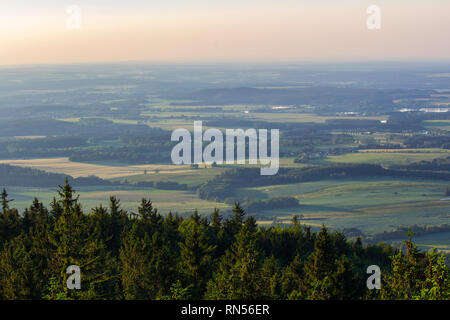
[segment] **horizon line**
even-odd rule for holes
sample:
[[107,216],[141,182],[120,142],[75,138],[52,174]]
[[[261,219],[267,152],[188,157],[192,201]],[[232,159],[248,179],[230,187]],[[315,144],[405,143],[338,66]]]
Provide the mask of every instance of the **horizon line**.
[[450,59],[407,59],[393,58],[391,59],[336,59],[326,60],[322,59],[318,60],[267,60],[262,61],[258,60],[254,61],[248,60],[237,60],[233,61],[227,60],[206,60],[202,61],[196,60],[187,60],[183,61],[173,60],[128,60],[106,61],[80,61],[66,62],[44,63],[32,63],[4,64],[0,63],[0,68],[17,67],[35,67],[58,66],[108,65],[142,64],[153,65],[239,65],[243,64],[260,65],[313,65],[336,64],[377,64],[384,63],[386,64],[395,63],[404,65],[417,63],[426,64],[450,64]]

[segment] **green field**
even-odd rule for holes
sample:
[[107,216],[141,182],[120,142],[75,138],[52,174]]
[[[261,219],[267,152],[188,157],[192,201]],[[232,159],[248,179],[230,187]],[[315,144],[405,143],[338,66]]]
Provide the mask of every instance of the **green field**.
[[[450,235],[447,233],[436,233],[434,234],[425,235],[419,236],[414,236],[414,240],[416,245],[421,249],[425,251],[435,248],[441,252],[450,253]],[[390,241],[385,241],[389,243],[406,241],[406,236],[401,239],[397,239]]]
[[[167,214],[170,210],[174,213],[180,213],[193,212],[196,208],[202,214],[211,214],[215,207],[221,209],[229,207],[223,204],[199,199],[194,192],[170,190],[161,190],[150,188],[146,189],[118,188],[107,187],[95,188],[89,188],[85,187],[76,190],[80,196],[79,198],[85,212],[89,212],[90,209],[100,205],[108,206],[110,196],[115,195],[121,202],[122,207],[127,210],[135,212],[142,198],[150,198],[157,209],[163,214]],[[50,204],[53,198],[57,196],[56,189],[36,188],[26,188],[8,187],[9,197],[15,200],[10,205],[22,211],[25,208],[30,206],[35,196],[46,205]]]
[[[170,181],[188,185],[188,187],[194,187],[199,185],[211,179],[227,169],[223,167],[210,167],[204,168],[202,164],[199,169],[185,170],[161,171],[157,173],[135,175],[129,176],[124,176],[119,178],[111,179],[113,181],[122,181],[122,182],[126,180],[130,183],[147,182]],[[176,168],[175,164],[173,167]]]
[[433,235],[428,236],[420,237],[416,239],[417,244],[420,249],[425,250],[427,251],[432,249],[435,248],[440,251],[449,254],[450,252],[450,237],[448,233],[443,233],[439,234]]
[[385,165],[402,165],[424,160],[429,161],[438,158],[445,158],[450,156],[450,150],[437,148],[433,149],[410,149],[406,152],[397,151],[381,152],[360,152],[334,156],[330,156],[325,159],[320,161],[320,163],[365,163]]
[[325,225],[339,229],[355,227],[365,232],[372,233],[381,232],[402,225],[423,224],[434,225],[448,222],[449,217],[450,201],[442,200],[448,183],[437,181],[378,178],[376,179],[357,179],[329,180],[253,188],[239,189],[239,197],[248,197],[252,199],[267,199],[272,197],[293,196],[300,200],[301,207],[294,209],[285,209],[262,212],[267,216],[279,215],[281,219],[289,220],[293,214],[304,214],[303,222],[315,226]]
[[423,120],[423,125],[425,128],[434,129],[438,129],[443,130],[450,131],[450,120],[425,120],[424,122]]

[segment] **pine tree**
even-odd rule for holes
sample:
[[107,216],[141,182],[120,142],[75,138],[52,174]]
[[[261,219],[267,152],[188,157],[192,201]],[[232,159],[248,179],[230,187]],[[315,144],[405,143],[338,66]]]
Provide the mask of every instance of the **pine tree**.
[[244,221],[245,211],[237,201],[232,209],[233,215],[225,220],[224,225],[224,245],[226,248],[230,248],[235,239],[236,235],[238,234],[242,227]]
[[164,240],[159,232],[154,232],[151,236],[148,232],[140,236],[139,225],[139,221],[136,221],[130,231],[123,239],[123,245],[119,253],[122,266],[121,278],[125,299],[157,299],[162,298],[170,294],[170,287],[174,283],[177,276],[176,269],[176,264],[172,259],[168,245]]
[[427,264],[424,272],[425,274],[425,280],[421,283],[420,288],[420,292],[414,296],[414,299],[427,300],[450,300],[450,268],[446,264],[446,258],[444,254],[438,254],[435,248],[426,254]]
[[9,208],[9,203],[13,201],[13,199],[9,200],[8,198],[8,194],[5,188],[4,187],[1,195],[2,203],[2,211],[4,215]]
[[334,286],[332,275],[336,270],[336,254],[332,239],[324,225],[314,241],[314,251],[308,258],[305,265],[305,276],[304,281],[306,289],[306,292],[300,293],[308,299],[314,299],[327,300],[333,298]]
[[261,258],[256,247],[256,236],[254,229],[253,222],[249,220],[249,223],[244,223],[240,231],[236,236],[236,241],[233,245],[231,251],[226,252],[219,265],[219,270],[208,284],[206,299],[241,299],[245,300],[260,299],[264,297],[264,293],[261,275]]
[[306,290],[305,284],[303,280],[304,276],[304,262],[303,262],[300,254],[297,254],[293,260],[282,272],[281,287],[282,296],[287,299],[297,300],[301,299],[305,299],[304,294]]
[[314,250],[313,254],[309,257],[308,262],[305,266],[310,276],[317,278],[323,278],[330,274],[335,268],[335,263],[336,255],[335,250],[332,239],[325,226],[322,226],[322,228],[314,242]]
[[211,246],[207,237],[206,227],[193,217],[190,219],[184,222],[185,226],[182,226],[184,230],[183,234],[185,239],[184,242],[179,242],[180,250],[180,267],[181,273],[185,275],[187,282],[192,285],[192,293],[194,298],[200,299],[203,295],[207,279],[209,279],[212,268],[212,253],[216,247]]
[[333,290],[331,298],[341,300],[349,300],[356,299],[361,296],[362,296],[365,290],[365,283],[358,275],[355,271],[353,266],[350,260],[343,254],[336,262],[336,270],[333,274]]
[[109,246],[115,255],[117,255],[121,244],[121,236],[124,231],[128,231],[124,228],[126,228],[128,224],[128,219],[127,212],[120,208],[120,201],[115,196],[111,196],[110,199],[110,205],[109,203],[110,212],[111,226],[112,238]]
[[276,300],[281,298],[282,291],[281,282],[281,272],[278,260],[272,255],[272,256],[265,259],[261,271],[261,276],[260,280],[261,282],[261,286],[263,290],[261,298],[266,299],[272,300]]
[[151,286],[151,276],[147,270],[150,259],[144,242],[137,236],[137,223],[135,223],[130,231],[125,236],[123,239],[123,244],[119,252],[122,269],[121,270],[121,280],[125,299],[148,299],[152,298],[149,291]]
[[[51,254],[49,258],[49,270],[58,284],[58,292],[52,292],[53,296],[65,296],[70,299],[88,299],[94,297],[108,297],[108,292],[106,292],[107,283],[113,283],[112,279],[115,267],[107,251],[103,240],[89,233],[87,217],[84,215],[78,202],[78,196],[74,198],[74,192],[66,178],[66,184],[58,190],[63,211],[61,215],[55,223],[53,232],[49,236]],[[66,285],[66,268],[71,265],[76,265],[80,267],[82,274],[82,290],[69,290]],[[51,286],[51,282],[49,278],[47,286]],[[113,290],[109,293],[113,294]]]
[[59,188],[58,193],[60,197],[60,201],[59,201],[62,205],[63,211],[67,213],[71,211],[72,210],[74,206],[78,204],[79,195],[75,198],[73,197],[75,192],[72,187],[69,183],[68,178],[66,177],[64,186],[59,186]]
[[52,218],[53,221],[57,221],[62,214],[64,210],[61,205],[59,201],[58,202],[54,196],[53,199],[50,205],[51,209],[50,214]]
[[217,259],[223,255],[227,249],[227,240],[226,233],[223,222],[223,218],[218,209],[215,208],[211,216],[211,221],[210,228],[207,229],[209,234],[209,238],[211,239],[211,243],[215,245],[216,249],[213,254],[213,259]]
[[0,214],[0,245],[5,242],[10,240],[19,235],[22,228],[22,221],[18,212],[17,209],[9,209],[9,203],[14,200],[8,199],[8,194],[4,188],[1,196],[2,200],[2,211]]
[[36,299],[41,298],[47,284],[47,280],[52,276],[49,271],[48,262],[50,254],[50,250],[49,235],[53,226],[53,224],[48,211],[40,201],[36,198],[35,198],[32,205],[27,209],[25,210],[23,218],[24,231],[27,237],[27,249],[33,262],[32,280],[34,280],[31,292],[31,298]]
[[216,208],[214,208],[214,210],[211,216],[211,226],[216,229],[219,229],[222,225],[222,219],[223,219],[221,215],[220,214],[219,210]]
[[407,234],[409,238],[408,241],[404,241],[406,248],[406,255],[404,255],[400,249],[397,254],[392,257],[392,269],[391,273],[386,274],[382,279],[384,283],[382,284],[381,295],[381,299],[394,299],[409,300],[420,293],[421,282],[424,280],[424,270],[423,266],[424,256],[421,254],[412,240],[413,234],[410,229]]
[[238,202],[237,201],[234,205],[233,210],[232,208],[233,215],[230,221],[230,222],[232,228],[235,233],[239,232],[243,224],[245,213],[244,209],[242,208]]
[[20,236],[6,243],[5,243],[0,253],[0,299],[14,300],[21,299],[28,299],[32,298],[33,284],[33,262],[24,243],[25,241],[24,236]]
[[162,216],[158,212],[156,208],[153,208],[153,204],[150,199],[143,198],[139,207],[138,208],[138,212],[139,234],[142,236],[144,233],[153,234],[154,232],[161,231],[162,223]]
[[162,297],[162,300],[169,300],[173,301],[180,300],[191,300],[192,296],[190,292],[190,287],[183,287],[183,286],[180,280],[178,280],[171,286],[170,290],[170,294]]

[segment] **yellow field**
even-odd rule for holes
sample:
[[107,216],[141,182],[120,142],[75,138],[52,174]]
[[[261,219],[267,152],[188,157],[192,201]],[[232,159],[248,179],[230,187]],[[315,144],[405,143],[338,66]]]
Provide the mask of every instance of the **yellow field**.
[[276,121],[283,122],[306,122],[325,123],[326,120],[343,119],[351,119],[355,120],[359,119],[370,120],[386,120],[389,118],[386,116],[368,116],[364,117],[352,116],[318,116],[313,114],[297,113],[290,113],[284,112],[282,113],[250,113],[249,115],[254,118],[264,120]]
[[366,149],[360,150],[357,152],[362,153],[399,153],[397,152],[404,153],[449,153],[449,151],[445,149],[437,148],[420,148],[422,149],[414,148],[406,149],[408,148],[404,149]]
[[386,165],[396,165],[407,164],[423,160],[430,161],[437,158],[445,158],[450,155],[450,151],[443,149],[414,149],[409,151],[391,150],[386,149],[382,151],[374,150],[363,152],[360,149],[360,152],[333,156],[329,156],[321,162],[326,163],[326,162],[337,163],[364,163]]
[[15,139],[37,139],[46,138],[46,136],[14,136]]
[[173,174],[192,172],[188,165],[121,165],[95,164],[76,162],[72,162],[67,158],[47,158],[45,159],[15,160],[0,160],[0,164],[8,164],[16,166],[36,168],[37,169],[49,172],[67,174],[76,177],[84,177],[94,175],[104,179],[109,179],[127,176],[140,175],[144,173],[144,170],[147,170],[147,174],[154,174],[155,170],[159,170],[159,173],[175,173]]
[[[100,118],[112,121],[112,122],[122,124],[138,124],[139,121],[137,120],[133,120],[117,119],[110,117],[83,117],[84,119],[95,118]],[[75,118],[60,118],[56,120],[62,121],[74,123],[79,122],[81,118],[77,117],[73,117]]]

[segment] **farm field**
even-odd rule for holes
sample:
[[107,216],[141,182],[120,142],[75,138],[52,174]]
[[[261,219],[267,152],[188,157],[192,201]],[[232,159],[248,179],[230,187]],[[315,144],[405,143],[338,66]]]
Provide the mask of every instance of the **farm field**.
[[16,166],[36,168],[47,172],[68,174],[74,177],[84,177],[94,175],[104,179],[111,179],[120,177],[138,175],[143,174],[146,169],[148,174],[154,173],[156,169],[161,173],[172,173],[175,171],[178,173],[184,173],[194,171],[187,165],[154,164],[150,165],[122,165],[111,163],[92,163],[72,162],[66,157],[60,158],[47,158],[37,159],[15,160],[0,160],[0,164],[8,164]]
[[[442,233],[429,234],[429,235],[414,236],[414,240],[419,249],[426,251],[433,249],[431,248],[435,248],[439,251],[447,253],[450,253],[450,235],[447,233],[442,232]],[[397,243],[407,240],[406,236],[404,238],[391,240],[385,242],[390,243],[398,242]]]
[[[210,179],[219,174],[228,168],[237,167],[237,165],[222,165],[218,167],[212,167],[208,164],[205,170],[205,164],[199,165],[199,169],[191,169],[189,165],[158,164],[140,165],[129,165],[119,164],[112,162],[97,162],[93,163],[75,162],[71,161],[65,156],[60,158],[20,159],[16,159],[0,160],[0,164],[8,164],[16,166],[33,168],[49,172],[65,174],[75,177],[85,177],[93,175],[103,179],[109,179],[113,181],[123,181],[126,179],[129,183],[157,181],[173,181],[190,186],[196,186]],[[294,163],[294,158],[280,158],[280,167],[304,167],[308,165],[302,164]],[[255,165],[248,165],[249,167]]]
[[450,131],[450,120],[425,120],[423,121],[423,125],[425,128],[434,129],[439,129],[443,130]]
[[[83,117],[84,119],[95,118],[97,119],[100,118],[107,120],[109,120],[115,123],[124,124],[137,124],[140,122],[137,120],[117,119],[110,117]],[[74,123],[79,122],[81,118],[79,117],[75,117],[71,118],[60,118],[56,120]]]
[[427,251],[433,248],[437,248],[438,250],[446,253],[450,253],[450,235],[447,233],[439,233],[437,234],[427,235],[419,237],[416,237],[416,242],[419,247],[420,248]]
[[437,149],[427,149],[423,150],[419,149],[411,149],[407,152],[390,151],[376,152],[365,152],[351,153],[342,155],[332,156],[320,161],[320,163],[365,163],[385,165],[401,165],[424,160],[429,161],[438,158],[445,158],[450,156],[450,150],[435,148]]
[[252,199],[267,199],[272,197],[291,196],[296,197],[300,203],[300,207],[293,209],[281,209],[274,211],[269,210],[262,213],[267,216],[278,215],[281,220],[286,222],[290,220],[293,214],[304,214],[302,222],[314,226],[319,226],[323,224],[335,229],[349,228],[354,227],[369,233],[376,233],[401,225],[424,224],[432,225],[436,224],[447,223],[450,216],[450,201],[442,201],[448,183],[436,181],[395,179],[362,179],[328,180],[287,185],[281,185],[241,189],[239,193],[241,197],[248,197]]
[[185,184],[189,187],[194,187],[199,185],[211,179],[227,169],[223,167],[207,167],[206,169],[201,165],[199,169],[167,170],[161,171],[157,173],[152,172],[152,173],[143,174],[128,176],[123,176],[119,178],[114,178],[110,180],[115,181],[119,181],[124,182],[126,179],[129,183],[148,182],[152,182],[167,181],[176,182],[180,184]]
[[299,113],[281,112],[277,113],[274,112],[270,113],[249,113],[253,118],[273,122],[284,122],[282,123],[291,122],[300,123],[305,122],[324,123],[328,120],[345,119],[362,120],[360,119],[369,120],[386,120],[389,118],[386,116],[366,116],[362,117],[354,116],[321,116],[313,114]]
[[[192,213],[196,209],[202,214],[211,214],[214,208],[224,209],[230,206],[223,204],[199,199],[194,192],[171,190],[160,190],[151,188],[145,189],[119,188],[109,187],[93,188],[81,187],[75,189],[80,196],[79,199],[83,206],[83,210],[87,213],[90,209],[100,205],[108,207],[109,201],[109,197],[114,195],[120,200],[122,208],[135,213],[142,198],[150,198],[155,206],[162,214],[167,214],[170,210],[174,213]],[[56,189],[36,188],[9,187],[8,191],[10,198],[14,200],[12,204],[17,209],[22,210],[30,206],[35,196],[46,205],[49,205],[53,199],[57,194]]]

